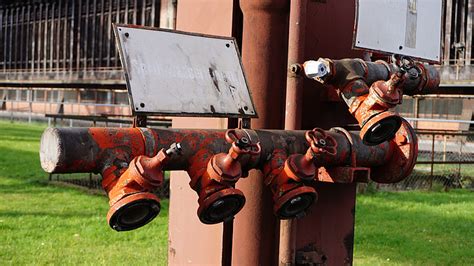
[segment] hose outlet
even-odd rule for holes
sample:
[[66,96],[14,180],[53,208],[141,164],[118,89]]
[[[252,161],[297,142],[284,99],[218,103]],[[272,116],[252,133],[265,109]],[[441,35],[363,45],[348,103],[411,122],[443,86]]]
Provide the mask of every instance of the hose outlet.
[[199,202],[199,207],[197,213],[199,218],[202,223],[207,224],[214,224],[226,221],[231,219],[242,209],[245,204],[245,198],[243,194],[240,190],[233,188],[227,188],[222,190],[215,192]]
[[300,218],[306,215],[308,210],[317,199],[317,195],[316,191],[313,187],[305,186],[299,186],[289,191],[275,201],[274,207],[274,211],[275,215],[281,219],[287,219]]
[[147,224],[159,214],[161,207],[159,198],[152,193],[163,183],[163,167],[169,160],[172,155],[178,155],[181,151],[181,147],[179,143],[173,143],[168,150],[162,149],[153,157],[141,155],[134,158],[130,163],[125,171],[121,171],[116,167],[112,167],[103,171],[103,180],[108,180],[108,182],[103,182],[103,188],[108,192],[110,208],[107,215],[107,220],[111,228],[117,231],[127,231],[136,229]]
[[360,134],[364,144],[371,146],[377,145],[383,143],[383,142],[392,140],[395,136],[400,127],[402,122],[401,117],[397,114],[390,111],[379,113],[374,116],[362,126]]
[[107,215],[107,220],[110,227],[117,231],[128,231],[136,229],[147,224],[155,218],[159,213],[161,209],[159,198],[151,193],[141,192],[143,193],[137,193],[121,199],[111,206]]

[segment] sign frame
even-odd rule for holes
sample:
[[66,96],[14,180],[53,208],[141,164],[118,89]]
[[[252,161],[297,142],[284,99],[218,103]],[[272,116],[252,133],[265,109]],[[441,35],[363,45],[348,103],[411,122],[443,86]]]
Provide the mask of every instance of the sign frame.
[[[432,59],[411,54],[408,54],[401,52],[403,48],[403,44],[399,46],[399,51],[388,51],[380,49],[371,48],[365,47],[358,45],[358,41],[357,36],[358,38],[359,28],[360,2],[365,0],[355,0],[355,14],[354,31],[352,44],[352,48],[356,50],[360,50],[377,53],[381,54],[390,55],[394,54],[407,56],[417,60],[429,63],[436,64],[440,64],[442,59],[442,51],[441,47],[442,43],[443,17],[443,9],[442,0],[440,0],[440,9],[439,42],[438,40],[439,46],[439,53],[436,55],[437,59],[432,58]],[[414,0],[415,2],[421,0]],[[405,1],[401,0],[399,1]]]
[[[240,53],[238,47],[236,39],[232,37],[220,36],[187,32],[154,27],[125,24],[113,24],[113,28],[117,50],[118,50],[124,74],[131,111],[134,116],[158,115],[163,116],[192,117],[210,117],[233,118],[258,118],[257,110],[256,110],[251,91],[249,88]],[[229,48],[234,47],[235,53],[238,59],[238,63],[242,76],[243,80],[241,80],[243,86],[236,89],[242,91],[245,89],[244,93],[248,93],[247,104],[243,108],[239,108],[237,112],[216,112],[211,104],[209,112],[166,111],[141,111],[134,101],[130,79],[130,60],[123,48],[120,33],[122,28],[137,29],[142,30],[157,31],[165,33],[169,33],[178,34],[184,36],[188,36],[210,38],[230,42],[225,46]],[[221,82],[213,80],[215,85],[217,86],[216,82]]]

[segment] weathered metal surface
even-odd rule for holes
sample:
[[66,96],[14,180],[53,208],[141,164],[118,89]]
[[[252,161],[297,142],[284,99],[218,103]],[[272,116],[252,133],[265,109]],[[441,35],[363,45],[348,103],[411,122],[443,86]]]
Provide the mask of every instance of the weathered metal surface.
[[[227,153],[231,145],[225,141],[225,130],[197,130],[175,129],[146,129],[153,134],[142,134],[141,128],[49,128],[44,133],[41,141],[40,156],[43,169],[50,173],[94,172],[99,173],[111,165],[119,163],[129,163],[134,157],[148,153],[146,143],[154,143],[153,154],[175,142],[181,143],[182,149],[182,156],[173,158],[164,166],[164,170],[179,170],[188,169],[193,162],[191,158],[200,157],[207,157],[207,160],[199,171],[206,171],[207,161],[214,155],[220,153]],[[358,166],[381,166],[390,157],[393,148],[391,143],[386,142],[373,146],[364,145],[356,133],[350,133],[351,141],[341,132],[326,131],[326,134],[334,138],[337,143],[336,154],[322,154],[319,158],[320,164],[328,167],[351,164],[353,154]],[[259,156],[251,156],[252,160],[241,159],[248,162],[244,167],[244,171],[259,166],[271,160],[274,153],[280,150],[286,155],[306,153],[309,146],[305,137],[305,131],[261,130],[236,130],[240,136],[248,136],[253,143],[260,142],[261,152]],[[149,141],[143,138],[153,135],[154,141]]]
[[[109,224],[117,231],[132,230],[150,222],[159,212],[159,200],[152,197],[149,193],[162,184],[164,170],[186,170],[191,178],[190,187],[198,193],[198,216],[203,223],[212,224],[229,220],[241,210],[246,201],[243,192],[233,187],[237,180],[251,169],[258,169],[262,171],[265,181],[272,191],[275,215],[281,219],[288,219],[302,216],[318,197],[316,191],[311,185],[316,181],[322,181],[346,183],[365,180],[370,172],[361,167],[371,168],[375,175],[373,179],[383,183],[397,182],[409,175],[416,161],[417,145],[415,132],[406,121],[393,141],[367,147],[353,134],[340,129],[328,131],[317,129],[311,131],[255,130],[182,130],[135,128],[77,128],[47,129],[42,136],[40,154],[42,168],[50,173],[95,172],[103,175],[102,187],[108,192],[111,208],[108,215]],[[329,178],[322,178],[322,167],[327,170]]]
[[[156,217],[160,210],[160,205],[159,200],[152,192],[162,185],[163,181],[163,173],[162,168],[173,155],[178,156],[181,148],[179,144],[172,144],[168,150],[161,149],[155,156],[151,157],[143,155],[134,158],[126,168],[126,163],[116,164],[109,166],[103,170],[103,180],[102,185],[108,194],[110,209],[107,215],[107,219],[110,227],[118,231],[126,231],[135,229],[146,224]],[[154,146],[148,148],[154,149]]]
[[[239,2],[243,15],[242,50],[242,58],[249,84],[259,115],[259,119],[252,119],[251,127],[255,129],[282,129],[284,125],[285,87],[287,66],[288,24],[289,0],[240,0]],[[256,171],[251,171],[248,179],[242,179],[236,186],[246,194],[247,204],[236,218],[234,225],[234,246],[239,248],[234,249],[232,263],[236,265],[251,265],[276,264],[278,259],[275,249],[277,238],[278,222],[272,213],[273,202],[270,191],[264,187],[262,175]]]
[[257,117],[256,113],[243,71],[238,49],[234,38],[210,36],[153,28],[147,28],[134,26],[116,25],[114,28],[124,70],[131,101],[132,109],[135,114],[152,114],[188,116],[192,115],[220,117]]
[[[188,169],[191,179],[190,186],[198,193],[199,197],[198,201],[199,203],[198,216],[203,223],[210,224],[218,223],[232,219],[241,209],[245,203],[245,198],[243,194],[240,190],[234,188],[235,184],[243,175],[242,164],[246,164],[256,156],[260,156],[261,148],[259,143],[252,143],[249,136],[238,135],[235,130],[226,130],[225,136],[226,142],[232,145],[227,153],[220,153],[213,155],[210,159],[205,156],[195,158]],[[203,174],[202,171],[205,165],[207,165]],[[249,175],[246,172],[245,176]]]
[[[336,153],[337,142],[333,137],[328,135],[320,129],[314,129],[311,131],[306,131],[305,136],[306,140],[310,146],[304,155],[300,154],[293,154],[289,155],[279,150],[274,151],[272,160],[264,165],[263,169],[265,178],[265,184],[270,187],[273,195],[275,215],[281,219],[291,219],[304,216],[307,210],[317,198],[317,194],[315,190],[307,185],[315,180],[318,166],[324,163],[322,158],[334,156]],[[290,251],[284,250],[284,252],[292,252]]]
[[[324,84],[333,86],[349,107],[349,111],[357,120],[361,128],[360,136],[367,145],[375,145],[393,138],[401,125],[401,117],[390,109],[401,103],[402,96],[405,90],[407,94],[424,94],[436,91],[439,85],[439,73],[432,67],[398,57],[396,63],[391,64],[381,61],[373,63],[364,61],[360,59],[351,59],[333,60],[320,58],[317,62],[329,70],[313,78]],[[305,71],[305,73],[312,73],[312,71]]]
[[[301,129],[303,103],[303,77],[299,74],[301,67],[298,63],[303,62],[304,58],[305,33],[307,14],[307,0],[295,0],[290,2],[289,28],[288,39],[288,69],[286,87],[285,122],[285,129],[290,130],[294,130]],[[286,220],[280,222],[279,251],[278,263],[282,264],[295,264],[295,240],[296,221]]]
[[[232,231],[231,227],[233,220],[211,226],[204,225],[193,212],[182,212],[186,209],[198,209],[195,192],[188,188],[189,177],[187,173],[182,171],[174,171],[170,173],[172,194],[170,196],[169,227],[169,246],[168,261],[169,265],[195,264],[230,265],[232,250]],[[177,12],[176,29],[184,31],[223,36],[236,36],[240,47],[240,38],[233,33],[233,29],[241,29],[241,23],[237,23],[236,14],[240,11],[237,1],[207,0],[203,1],[189,0],[179,0],[179,8],[173,8]],[[195,118],[187,118],[181,117],[173,119],[173,127],[184,128],[227,128],[225,119]],[[175,5],[177,4],[177,0],[168,0]],[[236,128],[236,124],[228,128]],[[190,242],[189,235],[193,236]]]
[[[328,178],[327,181],[318,183],[314,186],[318,193],[318,200],[310,209],[305,217],[297,220],[296,246],[297,252],[300,256],[299,262],[329,265],[350,265],[352,261],[356,188],[354,183],[342,184],[340,179],[337,184],[330,184]],[[305,60],[323,57],[339,59],[344,58],[367,58],[366,54],[361,50],[352,49],[353,33],[355,16],[355,1],[308,1],[305,53]],[[308,80],[304,82],[305,86],[303,98],[303,114],[302,124],[304,129],[310,129],[316,126],[324,128],[339,126],[349,127],[357,122],[347,110],[346,104],[342,101],[334,90],[323,85]],[[370,83],[380,79],[386,79],[390,77],[384,67],[380,65],[380,73]],[[360,138],[352,134],[354,136],[353,142],[360,142]],[[406,17],[401,17],[401,24],[405,21]]]
[[416,134],[411,126],[405,121],[397,132],[392,142],[395,144],[393,148],[391,156],[385,167],[373,167],[371,170],[371,179],[377,182],[384,183],[395,183],[403,180],[406,176],[410,175],[415,165],[418,154],[418,147]]
[[441,52],[442,0],[417,0],[395,1],[388,0],[382,1],[358,0],[357,3],[355,37],[353,43],[354,47],[384,53],[405,55],[433,62],[441,62]]
[[298,220],[296,251],[300,258],[302,263],[309,265],[317,265],[321,263],[324,265],[351,265],[353,256],[353,247],[355,208],[356,183],[344,184],[333,184],[324,182],[320,182],[314,185],[318,192],[318,201],[311,206],[306,217]]

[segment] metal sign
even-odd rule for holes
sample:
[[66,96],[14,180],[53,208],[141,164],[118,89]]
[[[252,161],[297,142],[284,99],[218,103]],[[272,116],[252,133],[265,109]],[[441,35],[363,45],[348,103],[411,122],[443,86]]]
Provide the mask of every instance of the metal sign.
[[226,37],[209,36],[169,30],[147,27],[124,25],[114,25],[114,30],[122,64],[125,74],[132,109],[134,114],[147,114],[177,116],[245,117],[258,117],[247,85],[235,39]]
[[410,56],[415,58],[432,62],[440,62],[441,29],[442,5],[441,0],[357,0],[355,37],[353,44],[354,47],[377,52]]

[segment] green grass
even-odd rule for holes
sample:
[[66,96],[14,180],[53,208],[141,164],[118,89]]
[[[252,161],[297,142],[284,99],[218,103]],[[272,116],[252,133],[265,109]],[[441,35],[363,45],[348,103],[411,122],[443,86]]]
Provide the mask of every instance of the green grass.
[[[108,227],[105,216],[108,209],[107,198],[99,195],[93,195],[78,189],[48,185],[47,176],[40,168],[38,154],[40,136],[45,126],[14,123],[0,121],[0,265],[9,264],[53,264],[162,265],[166,264],[168,201],[162,201],[163,209],[158,218],[146,226],[134,231],[117,233]],[[356,212],[355,246],[354,261],[355,265],[381,265],[385,264],[416,265],[474,265],[474,193],[466,190],[452,190],[448,192],[425,192],[417,191],[407,192],[366,194],[358,196]]]
[[358,195],[356,210],[355,249],[355,265],[403,264],[420,265],[474,265],[474,193],[466,190],[453,190],[449,192],[425,192],[419,191],[386,193],[382,192],[366,195]]
[[106,222],[106,214],[108,210],[107,197],[89,194],[77,189],[47,185],[47,175],[40,168],[38,152],[40,136],[45,127],[40,125],[12,124],[8,122],[0,121],[0,265],[11,264],[77,264],[140,265],[145,264],[166,265],[168,201],[162,201],[163,209],[159,216],[147,226],[133,231],[119,233],[109,228]]

